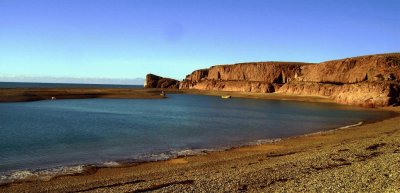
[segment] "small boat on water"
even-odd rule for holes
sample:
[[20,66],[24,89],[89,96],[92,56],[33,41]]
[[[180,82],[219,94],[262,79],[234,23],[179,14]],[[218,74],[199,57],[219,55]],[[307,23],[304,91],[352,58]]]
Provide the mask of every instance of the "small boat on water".
[[167,97],[164,91],[163,90],[160,94],[160,96],[163,96],[161,97],[166,98]]
[[223,99],[228,99],[232,97],[229,95],[224,95],[220,97]]

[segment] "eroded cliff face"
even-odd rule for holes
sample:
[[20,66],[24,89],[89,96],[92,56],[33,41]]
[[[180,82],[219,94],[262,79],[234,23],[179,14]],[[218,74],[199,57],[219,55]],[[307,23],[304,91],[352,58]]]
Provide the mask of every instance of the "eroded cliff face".
[[300,81],[317,82],[346,83],[355,83],[367,81],[369,82],[380,81],[387,81],[400,80],[400,54],[383,54],[379,55],[374,55],[357,57],[338,60],[329,61],[320,63],[317,65],[308,66],[304,66],[301,70],[302,74],[299,78]]
[[147,73],[144,87],[147,88],[179,88],[179,81],[172,79],[168,78],[164,78],[153,74],[148,74]]
[[270,93],[275,91],[275,89],[279,84],[283,84],[289,82],[297,77],[300,73],[302,66],[311,65],[311,63],[277,62],[259,62],[255,63],[242,63],[231,65],[223,65],[213,66],[208,69],[196,70],[182,81],[180,85],[180,89],[189,89],[212,90],[233,91],[256,92]]
[[370,107],[386,106],[400,103],[399,91],[400,87],[400,53],[394,53],[392,54],[385,54],[365,56],[323,62],[318,64],[287,62],[269,62],[243,63],[231,65],[223,65],[213,66],[208,69],[197,70],[190,74],[180,83],[179,88],[185,89],[213,90],[269,93],[274,92],[296,95],[308,95],[323,96],[331,98],[337,103]]
[[305,82],[291,82],[282,86],[277,92],[280,93],[295,95],[301,95],[324,96],[332,98],[336,103],[344,104],[361,106],[366,107],[375,107],[388,106],[393,104],[397,104],[400,102],[399,97],[399,93],[400,87],[398,83],[380,82],[365,82],[350,84],[345,84],[341,85],[325,83]]
[[275,84],[267,83],[268,82],[250,81],[228,81],[208,80],[204,80],[195,84],[190,87],[192,89],[206,90],[225,91],[249,92],[271,93],[275,91]]
[[260,62],[256,63],[243,63],[231,65],[224,65],[214,66],[209,69],[207,79],[210,80],[235,81],[253,81],[273,83],[284,83],[286,82],[295,76],[295,74],[300,72],[300,67],[307,64],[303,63],[277,62]]

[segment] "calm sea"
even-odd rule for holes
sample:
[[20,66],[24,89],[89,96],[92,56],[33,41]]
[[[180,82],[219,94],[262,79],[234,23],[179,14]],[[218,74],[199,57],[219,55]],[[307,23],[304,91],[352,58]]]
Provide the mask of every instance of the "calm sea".
[[143,85],[122,85],[102,84],[82,84],[62,83],[35,83],[15,82],[0,82],[0,88],[143,88]]
[[229,99],[222,99],[218,97],[197,95],[171,95],[166,99],[86,99],[42,101],[18,103],[0,103],[0,171],[3,181],[14,179],[28,174],[20,170],[26,170],[39,172],[51,168],[55,171],[68,171],[67,166],[73,166],[89,164],[100,165],[113,165],[126,160],[136,161],[157,160],[165,159],[179,155],[193,154],[209,150],[222,149],[247,144],[259,142],[263,140],[281,138],[331,129],[353,124],[369,120],[381,119],[390,116],[388,112],[367,111],[334,104],[330,104],[233,98]]

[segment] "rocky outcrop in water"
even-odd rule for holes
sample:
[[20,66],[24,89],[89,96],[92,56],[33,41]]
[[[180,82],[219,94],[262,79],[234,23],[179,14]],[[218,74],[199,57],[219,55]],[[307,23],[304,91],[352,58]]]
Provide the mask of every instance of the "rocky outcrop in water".
[[153,74],[148,74],[147,73],[144,87],[147,88],[179,88],[179,81],[172,79],[168,78],[164,78]]
[[269,93],[274,92],[295,95],[306,95],[323,96],[331,98],[338,103],[370,107],[385,106],[396,104],[400,102],[399,92],[400,88],[400,53],[395,53],[391,54],[384,54],[364,56],[324,62],[317,64],[289,62],[266,62],[244,63],[229,65],[223,65],[213,66],[208,69],[197,70],[188,75],[179,85],[179,89],[219,90],[222,91],[231,91],[252,92]]

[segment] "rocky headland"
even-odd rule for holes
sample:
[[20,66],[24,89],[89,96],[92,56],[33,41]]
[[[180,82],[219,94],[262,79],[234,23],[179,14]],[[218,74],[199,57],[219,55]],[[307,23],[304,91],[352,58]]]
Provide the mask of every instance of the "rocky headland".
[[179,81],[170,78],[166,78],[162,77],[152,74],[147,74],[146,76],[144,88],[179,88]]
[[344,104],[368,107],[375,107],[395,105],[400,104],[400,53],[370,55],[316,63],[288,62],[263,62],[241,63],[229,65],[218,65],[205,69],[197,70],[186,76],[186,78],[180,82],[172,79],[168,79],[149,74],[146,78],[146,86],[152,88],[171,88],[205,90],[216,91],[231,91],[261,93],[278,93],[288,95],[317,96],[328,97],[337,103]]

